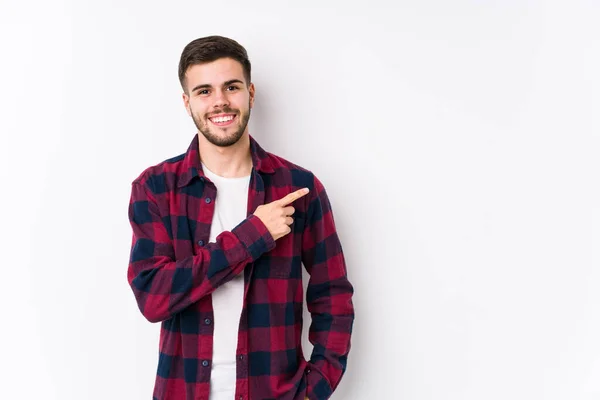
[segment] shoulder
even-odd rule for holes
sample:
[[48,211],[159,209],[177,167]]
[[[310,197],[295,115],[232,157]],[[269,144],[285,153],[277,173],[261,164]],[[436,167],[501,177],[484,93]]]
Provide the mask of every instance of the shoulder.
[[186,152],[164,160],[156,164],[150,166],[146,168],[132,181],[132,185],[141,185],[145,186],[155,193],[163,193],[172,190],[177,184],[179,178],[186,170],[184,163]]

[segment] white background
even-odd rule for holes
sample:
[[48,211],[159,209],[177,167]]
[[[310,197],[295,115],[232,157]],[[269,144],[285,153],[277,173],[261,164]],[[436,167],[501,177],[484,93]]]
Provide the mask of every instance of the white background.
[[157,365],[159,325],[148,323],[139,312],[125,278],[132,235],[127,217],[130,183],[144,168],[184,152],[196,131],[181,102],[177,66],[183,46],[198,37],[219,33],[237,40],[249,50],[257,96],[249,130],[264,148],[315,172],[328,190],[355,293],[356,317],[348,370],[332,399],[473,400],[539,399],[600,400],[600,94],[600,1],[439,0],[388,2],[312,2],[96,1],[1,1],[0,12],[0,158],[1,162],[0,391],[1,399],[150,399]]

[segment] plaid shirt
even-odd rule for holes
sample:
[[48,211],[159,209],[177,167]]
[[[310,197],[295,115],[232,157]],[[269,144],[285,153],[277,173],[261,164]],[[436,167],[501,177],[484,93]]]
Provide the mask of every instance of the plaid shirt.
[[[324,187],[313,173],[266,151],[250,135],[250,148],[253,165],[250,181],[247,218],[230,231],[222,232],[213,244],[208,242],[215,205],[216,187],[203,173],[198,152],[198,138],[196,134],[186,153],[146,169],[133,181],[129,209],[129,219],[133,233],[127,278],[142,315],[151,322],[161,322],[158,364],[153,395],[153,400],[208,400],[212,360],[214,318],[211,293],[240,273],[244,274],[244,298],[238,334],[235,399],[244,400],[317,400],[328,399],[339,383],[346,368],[354,316],[352,297],[354,290],[348,279],[342,248],[336,232],[331,206]],[[310,192],[291,204],[295,208],[292,232],[275,241],[261,220],[252,214],[257,206],[271,202],[303,187],[308,187]],[[310,276],[306,294],[307,306],[312,318],[308,338],[314,347],[309,361],[305,360],[301,345],[303,313],[302,263]]]

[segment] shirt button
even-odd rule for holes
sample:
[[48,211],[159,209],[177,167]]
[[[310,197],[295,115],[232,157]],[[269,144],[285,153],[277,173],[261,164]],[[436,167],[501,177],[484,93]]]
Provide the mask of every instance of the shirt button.
[[209,318],[206,318],[204,321],[206,325],[210,325],[211,321]]
[[197,244],[200,246],[203,246],[204,245],[204,241],[202,240],[198,240]]
[[206,360],[203,360],[202,362],[202,366],[207,367],[209,364],[210,363]]
[[243,355],[239,355],[239,359],[242,360],[244,359],[244,356]]
[[205,197],[205,203],[207,203],[207,204],[211,202],[211,198],[207,197],[206,199]]

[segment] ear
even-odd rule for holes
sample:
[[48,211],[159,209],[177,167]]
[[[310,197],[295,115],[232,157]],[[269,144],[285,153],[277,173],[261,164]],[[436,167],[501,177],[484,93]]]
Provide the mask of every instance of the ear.
[[250,108],[252,108],[254,104],[255,90],[254,84],[252,83],[251,82],[249,87],[250,101]]
[[182,94],[182,98],[184,103],[184,107],[185,107],[187,112],[189,116],[191,116],[191,112],[189,104],[189,97],[185,92]]

